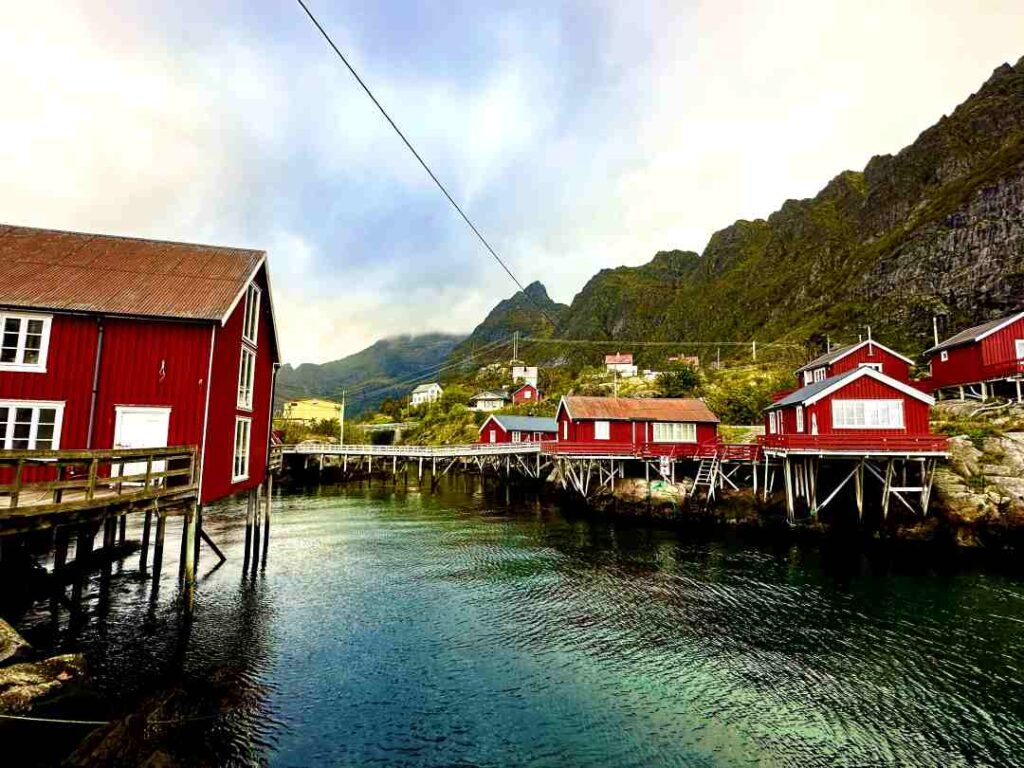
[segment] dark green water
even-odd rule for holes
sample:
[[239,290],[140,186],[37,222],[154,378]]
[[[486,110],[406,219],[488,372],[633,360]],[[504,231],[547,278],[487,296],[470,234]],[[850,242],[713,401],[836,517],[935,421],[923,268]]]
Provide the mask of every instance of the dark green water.
[[[266,570],[252,581],[241,578],[241,507],[228,505],[208,512],[207,527],[229,555],[229,563],[209,574],[212,557],[205,553],[194,622],[184,626],[176,600],[176,547],[170,544],[160,593],[154,600],[147,584],[133,578],[134,564],[89,589],[90,621],[81,631],[53,630],[45,605],[37,606],[21,623],[32,640],[86,651],[95,676],[93,697],[58,711],[104,717],[125,714],[145,695],[180,690],[197,710],[216,713],[177,731],[167,751],[184,764],[490,766],[811,765],[1008,765],[1024,762],[1024,583],[1018,578],[950,568],[944,561],[906,562],[904,554],[870,555],[826,545],[760,545],[574,516],[523,498],[509,504],[460,485],[436,494],[360,489],[280,497]],[[57,748],[67,725],[0,729],[5,745],[44,737]]]

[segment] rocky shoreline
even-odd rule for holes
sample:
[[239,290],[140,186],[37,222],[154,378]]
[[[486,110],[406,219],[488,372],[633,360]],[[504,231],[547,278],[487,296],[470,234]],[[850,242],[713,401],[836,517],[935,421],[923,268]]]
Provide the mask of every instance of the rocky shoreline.
[[66,654],[43,658],[37,658],[30,644],[5,621],[0,618],[0,715],[23,715],[40,703],[49,702],[59,696],[68,693],[86,677],[86,666],[83,654]]

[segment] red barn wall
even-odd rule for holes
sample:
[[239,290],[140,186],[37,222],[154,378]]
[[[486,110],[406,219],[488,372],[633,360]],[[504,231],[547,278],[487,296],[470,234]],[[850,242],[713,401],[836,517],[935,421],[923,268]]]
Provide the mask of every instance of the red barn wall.
[[[609,440],[599,440],[594,437],[596,420],[570,420],[566,414],[564,409],[560,409],[558,415],[559,430],[557,436],[558,440],[599,445],[624,444],[640,448],[649,445],[654,451],[659,447],[672,447],[674,443],[655,443],[649,440],[653,422],[645,421],[631,421],[613,420],[609,422]],[[717,425],[713,423],[696,423],[696,445],[716,440],[717,436]],[[569,425],[568,438],[563,438],[563,425],[567,421]],[[679,445],[691,446],[695,443],[686,443]]]
[[[262,290],[254,383],[253,410],[249,412],[237,407],[237,391],[242,339],[242,328],[245,302],[242,298],[223,327],[217,327],[214,347],[212,385],[203,474],[202,502],[205,503],[258,486],[265,477],[266,471],[274,356],[269,299],[264,269],[255,279]],[[248,480],[232,483],[235,422],[236,415],[252,418],[249,473]]]
[[[981,340],[981,363],[985,366],[1007,367],[1012,369],[1013,363],[1017,360],[1015,343],[1016,339],[1024,339],[1024,318],[1021,318],[1003,329]],[[1005,373],[993,372],[991,376],[1008,375]]]
[[489,434],[492,430],[496,433],[495,440],[496,443],[507,443],[511,441],[511,436],[500,424],[493,420],[489,420],[479,435],[479,443],[491,443]]
[[[910,367],[907,362],[876,345],[866,345],[837,361],[829,369],[827,374],[831,377],[855,369],[864,363],[882,363],[882,373],[903,382],[909,381]],[[873,353],[869,355],[869,346]]]
[[933,389],[977,382],[983,379],[981,344],[969,344],[948,350],[948,360],[942,361],[940,352],[936,354],[930,359],[931,371],[929,382]]

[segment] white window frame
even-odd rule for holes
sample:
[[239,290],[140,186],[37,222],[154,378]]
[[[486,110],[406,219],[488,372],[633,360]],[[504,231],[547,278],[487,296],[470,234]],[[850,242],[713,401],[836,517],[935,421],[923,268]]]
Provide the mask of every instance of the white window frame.
[[940,361],[943,362],[947,362],[949,359],[949,354],[947,350],[942,350],[940,353]]
[[[251,441],[252,433],[251,429],[252,421],[250,417],[236,416],[233,444],[232,473],[232,483],[248,480],[251,460]],[[239,428],[244,424],[244,448],[240,444]],[[239,473],[239,462],[244,460],[244,473]]]
[[532,399],[532,390],[528,389],[526,389],[523,393],[523,399],[529,400]]
[[259,329],[259,318],[261,299],[261,289],[253,282],[247,288],[244,307],[242,335],[243,340],[256,347]]
[[826,367],[820,367],[813,370],[812,375],[813,382],[816,383],[822,381],[826,379]]
[[596,420],[594,423],[594,440],[610,440],[610,421],[606,420]]
[[240,355],[237,396],[236,405],[240,409],[252,412],[253,406],[254,386],[256,362],[256,352],[247,346],[242,344]]
[[832,400],[832,420],[834,429],[861,429],[865,430],[882,429],[901,430],[905,428],[904,401],[899,399],[868,399],[840,400]]
[[1024,360],[1024,339],[1015,339],[1015,351],[1017,360]]
[[768,428],[770,434],[777,434],[778,430],[778,411],[769,411],[769,419]]
[[562,422],[562,439],[567,441],[569,436],[569,423],[567,420]]
[[[0,372],[28,372],[45,373],[46,369],[52,322],[52,315],[29,313],[0,311],[0,347],[1,347],[6,324],[9,319],[19,320],[18,338],[14,362],[0,362]],[[43,327],[39,350],[39,360],[35,363],[24,363],[26,348],[28,322],[33,321],[42,321]]]
[[[59,450],[65,402],[60,401],[0,400],[0,408],[9,408],[7,421],[0,423],[0,450],[37,450],[38,431],[40,411],[44,409],[55,409],[53,437],[50,448],[41,450]],[[23,409],[28,408],[32,410],[28,440],[28,447],[15,449],[13,445],[14,439],[15,409]]]
[[521,431],[516,430],[511,432],[511,442],[518,443],[522,442],[522,435]]
[[804,432],[804,409],[802,405],[798,405],[795,410],[796,412],[796,430],[799,434]]
[[867,368],[872,369],[880,373],[883,373],[883,364],[878,362],[865,362],[857,364],[859,368]]
[[697,443],[697,437],[696,424],[692,422],[654,422],[652,426],[652,443]]

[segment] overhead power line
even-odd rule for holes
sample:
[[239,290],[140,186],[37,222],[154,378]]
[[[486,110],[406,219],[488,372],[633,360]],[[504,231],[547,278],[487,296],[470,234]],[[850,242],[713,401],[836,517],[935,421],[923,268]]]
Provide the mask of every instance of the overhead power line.
[[553,327],[557,325],[544,309],[527,293],[524,286],[455,200],[392,118],[311,11],[304,0],[296,0],[314,25],[380,112],[439,189],[491,255],[528,299],[541,313]]

